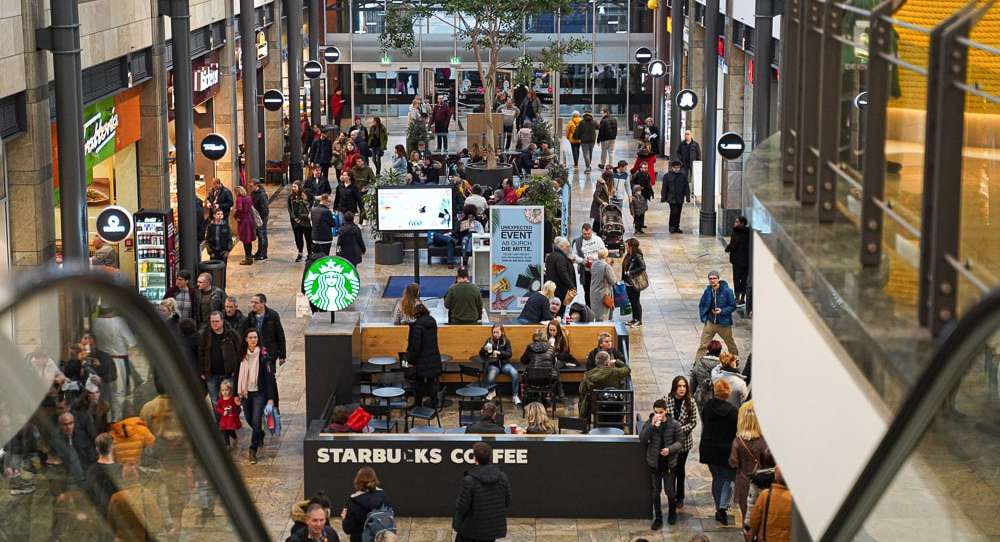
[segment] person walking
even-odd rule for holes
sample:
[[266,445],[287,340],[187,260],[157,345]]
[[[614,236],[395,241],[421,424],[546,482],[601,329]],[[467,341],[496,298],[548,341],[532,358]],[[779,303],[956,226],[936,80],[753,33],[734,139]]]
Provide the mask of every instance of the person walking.
[[700,410],[714,395],[711,376],[712,372],[720,363],[720,356],[722,352],[722,343],[717,340],[711,340],[708,345],[705,354],[694,362],[690,375],[690,392]]
[[356,267],[361,264],[362,258],[366,251],[366,248],[361,229],[355,223],[355,214],[351,211],[344,212],[344,221],[338,231],[337,250],[338,255],[348,260]]
[[573,168],[577,169],[578,167],[581,142],[579,138],[576,134],[576,130],[582,120],[579,111],[573,111],[572,116],[566,127],[566,139],[570,142],[573,161]]
[[436,404],[438,391],[438,378],[443,369],[440,352],[438,346],[437,326],[436,322],[425,305],[421,303],[414,308],[414,314],[416,318],[410,326],[406,350],[407,360],[415,369],[414,406],[423,406],[423,398],[428,398],[432,407],[441,406]]
[[752,400],[739,407],[736,436],[732,444],[729,460],[729,465],[737,470],[735,482],[734,497],[741,512],[742,523],[746,529],[749,524],[748,508],[754,505],[749,499],[751,486],[751,477],[757,470],[765,468],[766,457],[770,455],[769,448],[762,435]]
[[698,419],[698,411],[696,403],[692,399],[687,378],[682,375],[678,375],[673,379],[670,392],[665,398],[668,415],[680,424],[683,445],[676,458],[677,464],[673,472],[673,479],[670,483],[674,486],[678,510],[684,508],[686,473],[686,462],[690,451],[694,444],[692,435]]
[[783,478],[780,467],[776,466],[774,474],[775,478],[769,489],[762,491],[750,515],[749,526],[744,532],[747,540],[756,540],[760,542],[787,542],[791,540],[791,529],[793,510],[793,501],[792,496]]
[[343,90],[340,88],[336,88],[330,99],[330,110],[332,118],[336,127],[341,128],[341,121],[343,117],[344,105],[346,101],[343,96]]
[[600,146],[601,152],[599,165],[601,169],[613,162],[618,128],[616,117],[611,116],[607,107],[602,109],[602,117],[599,124],[597,142]]
[[228,378],[220,382],[218,389],[218,398],[213,401],[215,415],[217,420],[217,424],[223,435],[227,450],[238,442],[237,431],[242,427],[239,417],[241,410],[236,398],[233,393],[232,383]]
[[449,315],[449,323],[456,325],[479,325],[482,319],[483,306],[482,295],[478,286],[471,283],[467,268],[462,267],[457,270],[456,281],[448,290],[445,296],[444,303]]
[[241,344],[240,335],[234,330],[225,326],[223,313],[219,311],[213,311],[208,318],[208,328],[201,333],[199,343],[198,358],[201,377],[206,383],[208,394],[213,405],[218,400],[220,385],[224,380],[231,379],[240,362]]
[[715,519],[723,525],[728,524],[728,508],[732,494],[732,485],[737,471],[730,466],[729,459],[732,444],[736,434],[737,424],[737,409],[727,402],[731,389],[725,380],[719,380],[714,385],[714,397],[707,402],[701,413],[703,428],[699,448],[700,462],[708,465],[712,478],[712,494],[716,511]]
[[448,134],[451,116],[451,109],[445,100],[443,95],[438,94],[431,115],[431,122],[436,138],[436,152],[440,153],[442,152],[447,153],[448,149]]
[[710,377],[713,384],[720,379],[725,380],[731,386],[731,392],[729,398],[729,402],[736,408],[740,408],[749,393],[748,387],[745,381],[745,377],[741,374],[737,357],[730,352],[723,352],[719,357],[720,363],[712,369]]
[[493,541],[507,536],[507,512],[511,505],[512,495],[509,479],[493,462],[493,448],[484,442],[478,442],[473,445],[473,454],[476,466],[465,472],[456,502],[451,526],[457,533],[456,542],[478,542]]
[[[566,308],[575,296],[577,284],[576,275],[570,257],[570,242],[564,237],[556,237],[553,241],[554,250],[545,258],[545,271],[544,280],[553,282],[556,286],[554,296],[561,301],[560,309],[557,316],[562,316],[565,312]],[[574,294],[571,298],[570,293]]]
[[241,361],[234,383],[238,391],[239,403],[243,408],[246,420],[252,431],[248,457],[249,464],[257,464],[257,453],[263,443],[264,435],[264,410],[267,405],[274,406],[277,389],[273,367],[268,358],[273,357],[272,353],[264,354],[260,343],[257,329],[252,327],[245,331],[241,355]]
[[736,308],[735,296],[726,281],[720,279],[718,271],[711,271],[708,275],[708,285],[705,289],[699,303],[700,318],[704,326],[695,360],[699,359],[705,354],[708,344],[718,335],[722,337],[726,344],[729,351],[735,356],[739,355],[738,347],[732,335],[733,320],[732,315]]
[[652,188],[653,184],[650,171],[650,165],[646,162],[640,162],[637,169],[633,171],[629,182],[634,192],[634,187],[639,186],[641,190],[642,195],[647,202],[652,200],[654,194]]
[[504,146],[504,150],[510,150],[516,120],[520,113],[519,109],[515,106],[512,100],[509,98],[498,108],[498,112],[501,113],[503,120]]
[[292,183],[287,200],[287,208],[297,250],[297,256],[295,262],[302,262],[304,250],[306,255],[312,254],[311,232],[312,228],[311,219],[312,197],[301,189],[300,183],[297,181]]
[[269,198],[262,184],[252,180],[251,179],[248,183],[254,208],[260,218],[260,226],[256,227],[256,234],[258,241],[257,250],[253,260],[264,261],[268,259],[268,235]]
[[643,128],[642,141],[649,145],[649,151],[654,157],[660,154],[660,134],[659,130],[655,125],[652,117],[648,117]]
[[648,201],[643,193],[641,185],[631,185],[632,194],[629,204],[630,209],[633,219],[633,226],[635,234],[645,234],[645,215],[648,210]]
[[[348,212],[358,213],[361,205],[361,194],[359,188],[354,182],[354,177],[352,173],[345,171],[340,178],[340,182],[335,190],[334,209],[340,214],[341,218]],[[359,158],[356,160],[360,161],[363,159]]]
[[387,129],[383,124],[380,117],[377,116],[372,118],[372,124],[368,131],[368,145],[374,167],[375,176],[381,176],[382,158],[387,149],[388,141],[388,133]]
[[252,254],[252,244],[256,237],[256,227],[252,201],[245,189],[241,186],[237,186],[236,191],[237,196],[234,215],[237,222],[237,236],[243,246],[245,256],[240,265],[251,265],[254,261]]
[[541,116],[541,101],[538,97],[534,89],[529,89],[526,95],[519,105],[520,115],[522,126],[529,121],[533,123]]
[[206,247],[210,258],[224,262],[227,262],[229,254],[233,247],[232,236],[229,225],[224,213],[221,209],[216,209],[213,214],[213,220],[208,226],[206,232]]
[[585,165],[585,173],[591,172],[591,165],[594,146],[597,139],[597,132],[598,127],[593,115],[590,111],[585,111],[581,120],[574,132],[574,137],[579,140]]
[[332,142],[329,138],[327,132],[320,132],[320,138],[314,141],[310,149],[308,158],[311,163],[320,167],[322,172],[323,177],[328,177],[329,170],[333,162],[333,147]]
[[585,295],[585,305],[589,307],[591,304],[590,291],[591,279],[592,275],[591,270],[592,264],[597,258],[597,254],[600,249],[606,249],[604,242],[598,235],[595,235],[594,228],[588,223],[581,225],[581,236],[574,240],[574,253],[572,259],[577,263],[580,276],[580,283]]
[[311,209],[311,223],[312,231],[311,236],[313,244],[313,251],[325,255],[329,255],[333,241],[333,230],[336,226],[331,207],[331,203],[329,194],[323,194],[319,199],[318,204]]
[[609,173],[604,173],[601,178],[596,184],[593,195],[589,215],[592,221],[594,232],[600,235],[602,230],[601,215],[603,209],[605,205],[609,204],[611,197],[611,192],[613,185],[613,175]]
[[595,314],[595,321],[603,321],[610,320],[615,306],[608,306],[608,299],[613,298],[613,289],[618,279],[612,266],[614,261],[608,259],[608,250],[604,247],[597,252],[598,259],[591,264],[590,298],[591,302],[590,308]]
[[738,307],[746,304],[750,266],[751,235],[747,217],[739,216],[734,223],[730,241],[725,250],[729,255],[729,259],[733,269],[734,291]]
[[663,523],[661,494],[665,492],[668,498],[668,524],[672,525],[676,524],[677,514],[676,492],[673,482],[673,472],[677,465],[677,457],[683,447],[681,425],[667,414],[667,402],[663,399],[657,399],[653,405],[653,411],[641,428],[639,435],[640,443],[645,447],[645,460],[650,472],[650,478],[653,500],[653,520],[650,529],[655,531],[661,529]]
[[683,170],[687,176],[691,175],[693,162],[701,160],[701,151],[700,146],[697,141],[693,140],[691,130],[685,130],[682,141],[678,145],[676,155],[678,160],[682,163]]
[[626,291],[632,310],[632,320],[626,324],[631,327],[639,327],[643,326],[642,317],[642,308],[640,297],[642,289],[648,286],[648,278],[646,272],[646,266],[640,246],[639,240],[633,237],[626,241],[626,253],[622,262],[622,277],[626,287]]
[[661,189],[661,202],[666,202],[669,206],[669,233],[684,233],[680,228],[680,221],[684,202],[690,202],[690,190],[686,173],[681,169],[682,165],[680,161],[673,161],[670,165],[670,171],[664,174],[663,181],[663,185]]
[[[354,493],[349,496],[347,506],[341,511],[342,527],[345,533],[349,535],[351,542],[363,542],[366,527],[369,523],[369,515],[375,511],[384,516],[394,516],[389,500],[381,487],[376,472],[370,467],[360,467],[355,476],[353,482]],[[374,532],[376,536],[380,533]]]

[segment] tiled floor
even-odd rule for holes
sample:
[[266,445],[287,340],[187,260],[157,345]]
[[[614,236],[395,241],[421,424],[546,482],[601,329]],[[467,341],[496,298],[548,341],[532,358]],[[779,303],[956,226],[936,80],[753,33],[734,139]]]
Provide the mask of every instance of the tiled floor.
[[[668,392],[673,376],[689,373],[700,334],[697,307],[708,270],[719,269],[724,278],[732,276],[724,246],[717,239],[697,236],[698,209],[690,205],[685,208],[682,228],[689,233],[673,235],[666,234],[666,206],[656,201],[647,215],[648,234],[639,236],[650,272],[650,287],[642,295],[645,327],[632,331],[632,376],[636,391],[637,409],[645,413],[653,401]],[[263,290],[268,296],[270,306],[281,313],[289,343],[288,362],[278,372],[285,435],[267,440],[258,465],[246,465],[244,448],[237,461],[273,539],[285,539],[291,524],[289,513],[292,503],[302,498],[302,441],[304,434],[304,328],[307,320],[295,318],[295,298],[302,267],[294,262],[295,250],[282,196],[273,202],[270,226],[270,260],[247,267],[236,265],[242,249],[236,248],[229,269],[228,293],[238,296],[242,309],[247,307],[250,295]],[[708,533],[712,540],[743,540],[736,527],[722,527],[715,522],[707,467],[698,463],[696,448],[688,461],[688,495],[677,525],[654,534],[646,520],[511,519],[508,540],[604,540],[627,541],[642,537],[653,540],[686,540],[695,533]],[[364,286],[358,308],[388,310],[394,301],[380,298],[384,281],[392,274],[411,274],[412,260],[408,258],[400,267],[374,266],[372,252],[359,268]],[[449,518],[416,518],[400,520],[402,541],[453,540]],[[572,176],[573,200],[572,224],[575,234],[588,215],[596,174],[584,174],[582,168]],[[737,319],[735,334],[743,352],[749,352],[750,320]],[[631,141],[619,140],[617,159],[633,160]],[[441,264],[420,269],[422,274],[453,274]],[[627,235],[631,237],[631,218],[626,215]],[[665,164],[661,161],[656,168],[662,173]]]

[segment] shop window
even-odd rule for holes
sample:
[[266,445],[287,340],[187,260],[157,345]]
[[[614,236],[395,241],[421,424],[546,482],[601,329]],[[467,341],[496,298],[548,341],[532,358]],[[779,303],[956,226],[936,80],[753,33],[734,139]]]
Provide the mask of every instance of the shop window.
[[595,113],[599,113],[606,107],[612,115],[621,116],[626,115],[624,95],[627,87],[627,64],[596,64],[594,71],[594,101]]
[[610,1],[599,1],[596,5],[596,23],[597,33],[627,33],[628,21],[628,12],[627,3],[622,0],[614,0]]
[[563,13],[560,22],[560,32],[563,34],[572,34],[581,33],[590,34],[593,32],[592,7],[591,3],[575,4]]
[[384,29],[385,5],[383,1],[377,0],[354,0],[354,19],[353,32],[359,34],[381,34]]

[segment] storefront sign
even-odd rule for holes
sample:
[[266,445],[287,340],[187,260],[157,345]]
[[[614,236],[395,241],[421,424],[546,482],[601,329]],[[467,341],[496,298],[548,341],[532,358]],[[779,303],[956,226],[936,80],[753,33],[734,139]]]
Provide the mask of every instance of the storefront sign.
[[678,107],[683,111],[691,111],[698,105],[698,96],[693,90],[687,89],[682,89],[675,97]]
[[856,108],[863,112],[868,105],[868,91],[863,91],[856,96],[853,102]]
[[731,160],[739,158],[743,153],[745,149],[745,143],[742,137],[738,134],[734,132],[725,132],[719,139],[717,147],[719,154],[724,158]]
[[201,142],[200,148],[203,155],[210,160],[216,161],[224,157],[228,150],[228,144],[225,138],[221,135],[217,133],[210,133]]
[[324,59],[327,63],[334,63],[340,59],[341,55],[340,49],[335,46],[330,46],[325,48],[323,53]]
[[130,212],[122,207],[118,206],[106,206],[98,215],[96,221],[96,235],[106,242],[113,244],[120,243],[131,236],[133,228],[132,216]]
[[655,78],[661,78],[667,74],[667,67],[666,63],[661,60],[657,59],[650,62],[647,66],[647,71],[649,75]]
[[264,59],[268,56],[268,44],[266,34],[262,31],[256,31],[256,54],[258,62],[262,61]]
[[490,311],[502,313],[519,313],[531,293],[540,289],[542,281],[542,270],[544,235],[544,208],[540,206],[495,206],[490,209],[492,229],[491,238]]
[[116,131],[119,123],[119,119],[116,113],[113,98],[108,98],[86,109],[84,115],[84,152],[88,155],[95,155],[99,162],[113,154]]
[[346,309],[356,300],[360,292],[360,278],[358,272],[350,262],[343,258],[335,256],[328,256],[317,259],[310,265],[303,279],[303,290],[310,303],[322,311],[334,312]]
[[281,91],[276,89],[272,89],[265,92],[262,97],[263,107],[269,111],[279,111],[283,106],[285,98]]
[[196,92],[204,92],[213,86],[218,84],[220,80],[220,68],[218,63],[212,63],[201,66],[193,72],[193,90]]
[[[193,106],[198,106],[214,98],[221,89],[220,81],[221,75],[219,51],[214,51],[192,61],[192,80]],[[168,86],[168,112],[170,120],[174,119],[175,100],[173,82],[174,74],[171,70]]]
[[304,66],[304,73],[308,78],[312,79],[316,79],[321,75],[323,70],[322,66],[319,62],[314,60],[309,60]]

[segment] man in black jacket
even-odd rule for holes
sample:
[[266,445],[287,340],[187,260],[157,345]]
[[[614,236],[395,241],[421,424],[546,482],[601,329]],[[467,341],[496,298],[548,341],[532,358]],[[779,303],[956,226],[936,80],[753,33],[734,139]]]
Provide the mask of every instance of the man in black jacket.
[[480,412],[482,416],[481,420],[466,427],[465,434],[505,434],[504,427],[496,423],[497,405],[491,401],[487,401],[483,405]]
[[701,150],[698,142],[694,141],[690,130],[685,130],[682,142],[678,145],[677,152],[677,159],[682,163],[683,171],[690,177],[693,162],[701,160]]
[[682,163],[676,160],[671,162],[669,171],[663,176],[663,185],[661,195],[661,202],[667,202],[670,210],[669,219],[669,229],[670,233],[683,233],[679,226],[684,201],[690,202],[690,192],[687,175],[682,169]]
[[207,386],[212,405],[219,399],[219,388],[223,380],[230,379],[240,364],[241,337],[236,331],[226,326],[223,313],[219,311],[214,311],[209,315],[208,322],[209,327],[202,331],[198,351],[199,364],[201,375]]
[[649,468],[654,508],[654,518],[650,529],[659,530],[662,526],[662,508],[661,493],[664,488],[668,497],[668,522],[671,526],[676,523],[676,511],[675,490],[671,474],[677,463],[677,456],[682,450],[682,431],[678,422],[668,415],[666,400],[659,399],[654,402],[653,412],[640,431],[640,441],[646,450],[645,455],[646,463]]
[[320,166],[323,178],[327,178],[328,174],[333,158],[332,142],[330,141],[326,132],[321,132],[319,140],[313,142],[310,148],[309,155],[310,162]]
[[267,350],[268,358],[277,361],[279,365],[284,365],[286,354],[286,343],[284,330],[278,312],[266,306],[267,299],[265,294],[259,293],[252,296],[250,304],[251,310],[244,320],[240,336],[245,336],[247,330],[254,329],[258,330],[259,345]]
[[319,199],[318,204],[311,209],[311,215],[313,252],[329,256],[333,241],[333,229],[336,225],[331,208],[331,203],[329,194],[323,194]]
[[228,220],[230,211],[234,204],[234,198],[232,193],[228,188],[223,185],[222,180],[216,177],[213,181],[213,187],[207,198],[207,203],[211,205],[213,209],[223,211],[223,221]]
[[558,316],[562,316],[566,309],[565,297],[569,291],[576,288],[576,274],[568,255],[571,246],[569,241],[563,237],[558,237],[553,240],[553,250],[545,259],[545,281],[551,281],[556,284],[555,297],[562,301]]
[[253,180],[249,180],[248,185],[250,190],[253,206],[257,211],[262,221],[262,225],[257,229],[258,245],[257,252],[254,256],[254,260],[268,260],[267,252],[268,244],[267,232],[269,209],[269,198],[262,184],[260,184]]
[[485,442],[478,442],[473,447],[476,466],[465,473],[453,517],[453,528],[457,533],[456,542],[490,542],[505,537],[507,533],[507,524],[506,515],[512,500],[511,488],[507,476],[492,461],[493,449]]
[[615,148],[615,143],[618,129],[615,117],[611,116],[607,107],[602,109],[602,117],[600,121],[598,130],[597,141],[601,149],[600,167],[603,171],[605,165],[611,164],[614,158]]
[[332,189],[328,179],[320,167],[314,167],[312,170],[312,176],[304,180],[302,187],[303,191],[308,191],[312,197],[317,198],[324,194],[332,194]]

